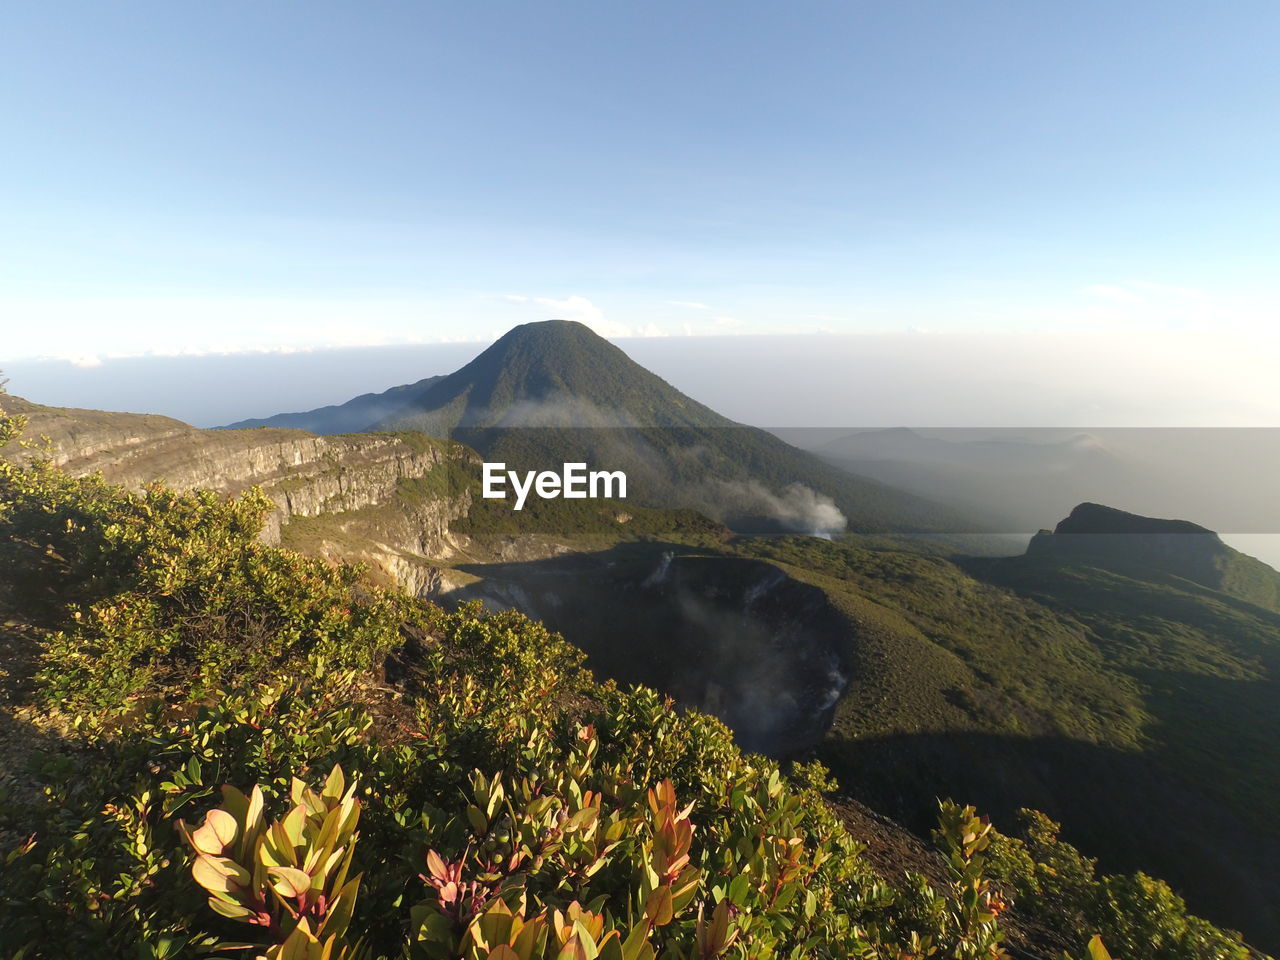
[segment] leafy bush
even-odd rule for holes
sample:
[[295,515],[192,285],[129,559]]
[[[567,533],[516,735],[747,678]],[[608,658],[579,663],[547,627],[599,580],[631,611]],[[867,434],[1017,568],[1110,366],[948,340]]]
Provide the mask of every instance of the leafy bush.
[[[134,495],[94,477],[74,480],[44,461],[24,469],[0,463],[0,527],[11,562],[57,582],[64,597],[74,599],[67,627],[49,637],[41,680],[45,698],[72,707],[119,709],[138,696],[178,687],[195,696],[212,694],[236,676],[272,677],[296,672],[304,661],[312,673],[369,669],[400,643],[399,628],[408,615],[403,597],[363,590],[357,567],[331,567],[320,561],[266,546],[256,539],[271,502],[257,490],[228,502],[207,491],[180,494],[156,485]],[[33,564],[33,556],[51,561]]]
[[[295,778],[291,791],[292,806],[282,821],[266,822],[264,794],[256,785],[248,796],[228,785],[222,786],[223,804],[208,811],[202,825],[192,832],[180,821],[179,828],[194,851],[192,878],[209,893],[209,906],[218,915],[262,929],[266,944],[252,944],[272,960],[297,956],[336,960],[353,957],[357,951],[344,943],[360,883],[360,876],[347,880],[353,857],[360,806],[352,788],[348,790],[340,767],[335,766],[318,794]],[[218,949],[245,949],[249,944],[220,944]]]
[[1245,960],[1256,955],[1235,935],[1187,913],[1186,905],[1166,883],[1141,873],[1130,875],[1099,875],[1096,862],[1057,838],[1061,826],[1037,811],[1021,811],[1022,837],[994,836],[991,861],[992,874],[1010,884],[1019,907],[1027,914],[1072,929],[1090,929],[1098,932],[1107,945],[1124,957],[1150,957],[1156,960]]
[[[582,655],[557,635],[515,613],[490,615],[473,606],[452,613],[359,584],[358,574],[263,545],[255,539],[264,504],[255,493],[235,502],[154,488],[137,495],[40,465],[0,468],[2,550],[32,560],[65,604],[66,627],[47,637],[40,695],[79,732],[38,757],[31,775],[42,795],[0,803],[0,830],[22,839],[5,852],[0,877],[0,944],[9,958],[74,955],[159,959],[222,952],[264,958],[605,958],[616,959],[1002,957],[1001,900],[984,873],[990,856],[1045,914],[1067,893],[1045,889],[1059,849],[998,839],[971,809],[943,804],[937,835],[951,878],[937,886],[914,874],[895,887],[879,879],[821,795],[832,783],[819,766],[800,767],[790,779],[773,761],[740,753],[724,725],[649,691],[597,684],[582,670]],[[1175,927],[1152,929],[1143,914],[1160,890],[1106,882],[1072,893],[1094,918],[1108,896],[1117,904],[1098,927],[1141,958],[1141,937],[1180,936]],[[398,691],[383,685],[382,671],[397,675]]]
[[[374,956],[460,957],[495,943],[496,930],[544,929],[558,951],[574,938],[601,951],[625,948],[624,956],[673,956],[843,956],[848,943],[870,956],[888,956],[912,916],[910,903],[870,874],[851,839],[815,794],[790,788],[775,766],[758,758],[728,757],[721,776],[696,777],[698,787],[678,794],[671,780],[654,781],[627,758],[632,740],[604,742],[598,730],[611,718],[622,727],[656,707],[650,692],[618,693],[586,718],[600,721],[563,731],[518,717],[484,728],[488,750],[477,752],[476,729],[454,741],[444,716],[465,708],[460,697],[424,708],[400,743],[380,742],[367,707],[330,702],[314,691],[282,693],[267,687],[201,708],[185,721],[158,703],[127,738],[97,739],[90,753],[45,765],[46,802],[8,815],[35,839],[16,848],[6,865],[0,942],[27,945],[36,957],[47,943],[108,956],[161,956],[250,941],[268,957],[273,945],[243,933],[251,916],[260,930],[300,939],[338,937],[334,926],[320,927],[319,896],[302,903],[300,877],[268,868],[292,866],[265,812],[289,804],[278,828],[298,835],[295,860],[325,895],[324,916],[347,875],[311,869],[340,853],[363,879],[346,926]],[[692,771],[684,737],[655,737],[655,751],[641,761]],[[324,827],[338,797],[360,807],[360,834],[339,843],[346,826]],[[311,794],[291,776],[331,768],[336,761],[351,773],[342,791],[333,780]],[[918,934],[933,943],[955,945],[957,930],[941,929]],[[504,770],[470,766],[490,755],[511,762]],[[347,935],[329,946],[335,957],[356,946]],[[179,821],[204,811],[203,827],[192,831]],[[202,903],[212,891],[224,906],[216,912]],[[220,786],[227,780],[257,788],[243,793]],[[305,933],[283,921],[304,918],[312,911]],[[696,719],[725,739],[709,717]],[[668,710],[672,729],[682,720]]]

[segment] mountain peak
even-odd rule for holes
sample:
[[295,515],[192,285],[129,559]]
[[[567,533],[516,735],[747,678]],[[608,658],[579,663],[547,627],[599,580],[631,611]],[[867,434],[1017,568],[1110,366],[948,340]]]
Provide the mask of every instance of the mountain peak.
[[1172,534],[1191,534],[1208,535],[1218,539],[1212,530],[1186,520],[1153,518],[1131,513],[1093,502],[1084,502],[1076,506],[1055,528],[1054,534],[1144,534],[1149,535]]
[[554,318],[541,321],[533,321],[515,326],[506,332],[495,344],[510,339],[517,339],[533,337],[576,337],[603,341],[604,338],[579,321]]
[[939,506],[841,471],[759,429],[738,424],[679,391],[581,323],[553,320],[526,324],[510,330],[468,364],[434,384],[398,413],[372,425],[375,430],[416,430],[468,444],[488,461],[505,463],[516,469],[546,469],[547,464],[583,462],[626,473],[629,497],[651,505],[691,507],[753,529],[830,532],[850,526],[865,530],[936,530],[956,527],[960,523]]
[[550,319],[522,324],[512,328],[500,337],[481,354],[505,355],[514,352],[532,352],[553,357],[565,351],[584,350],[622,354],[620,350],[580,321]]
[[501,381],[508,381],[512,397],[539,398],[548,393],[563,392],[578,396],[589,395],[594,372],[607,376],[612,369],[632,367],[652,377],[627,357],[625,353],[578,321],[553,319],[520,325],[508,331],[474,360],[449,378],[469,379],[476,382],[492,381],[495,388],[501,388]]
[[436,383],[415,400],[414,405],[374,425],[375,429],[418,429],[441,437],[459,428],[516,427],[726,427],[734,424],[686,396],[629,358],[624,352],[580,322],[556,319],[523,324],[508,331],[468,364]]

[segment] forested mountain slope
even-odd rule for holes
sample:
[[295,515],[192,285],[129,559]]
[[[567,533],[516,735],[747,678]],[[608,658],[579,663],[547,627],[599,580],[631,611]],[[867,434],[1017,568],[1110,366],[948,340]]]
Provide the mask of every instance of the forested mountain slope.
[[[41,463],[26,467],[0,462],[0,545],[8,677],[2,727],[5,755],[31,760],[0,810],[7,854],[0,863],[0,942],[17,955],[176,956],[216,949],[273,957],[739,957],[996,957],[1068,947],[1076,957],[1102,958],[1108,945],[1123,957],[1250,957],[1248,947],[1188,914],[1166,886],[1140,877],[1101,877],[1041,821],[1023,843],[998,836],[968,808],[942,803],[935,836],[943,861],[922,875],[878,875],[851,825],[823,802],[827,775],[813,764],[783,772],[772,760],[740,753],[721,724],[698,713],[678,713],[648,690],[621,691],[582,672],[575,648],[517,614],[454,613],[360,582],[359,574],[263,544],[257,535],[271,502],[253,495],[234,502],[153,488],[139,495]],[[1022,922],[1006,901],[1016,895],[1028,911]],[[0,420],[0,443],[15,424]]]

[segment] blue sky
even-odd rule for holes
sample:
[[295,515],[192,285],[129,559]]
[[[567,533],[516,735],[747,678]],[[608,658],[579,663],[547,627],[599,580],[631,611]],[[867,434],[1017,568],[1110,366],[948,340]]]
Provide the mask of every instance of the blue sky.
[[0,17],[0,177],[5,185],[0,211],[0,360],[60,356],[88,365],[113,356],[486,339],[516,323],[556,316],[585,320],[607,335],[842,332],[1089,332],[1141,338],[1212,334],[1255,341],[1280,319],[1280,65],[1280,6],[1270,0],[1230,2],[926,2],[667,3],[179,2],[71,3],[8,4]]

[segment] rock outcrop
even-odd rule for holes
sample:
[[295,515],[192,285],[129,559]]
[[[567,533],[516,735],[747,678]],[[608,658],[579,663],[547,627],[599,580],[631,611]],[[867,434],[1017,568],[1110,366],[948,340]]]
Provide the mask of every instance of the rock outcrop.
[[1180,578],[1236,597],[1272,611],[1280,611],[1280,576],[1271,567],[1226,545],[1214,531],[1186,520],[1151,518],[1088,502],[1077,505],[1051,532],[1042,529],[1028,544],[1027,557],[1051,561],[1084,563],[1142,577],[1157,574]]
[[275,504],[262,539],[338,559],[367,561],[386,578],[418,594],[439,589],[439,574],[429,562],[453,552],[449,523],[467,514],[471,497],[463,485],[450,483],[449,460],[475,459],[465,447],[415,434],[355,434],[323,437],[292,429],[202,430],[167,417],[41,406],[13,396],[0,396],[0,410],[27,416],[26,447],[12,445],[1,453],[8,458],[42,456],[76,476],[99,471],[107,480],[136,490],[158,480],[178,490],[209,489],[235,496],[257,485]]
[[1209,585],[1218,575],[1218,564],[1227,549],[1215,532],[1190,522],[1145,517],[1095,503],[1082,503],[1075,507],[1068,516],[1058,523],[1053,532],[1040,531],[1028,545],[1028,554],[1101,561],[1141,563]]

